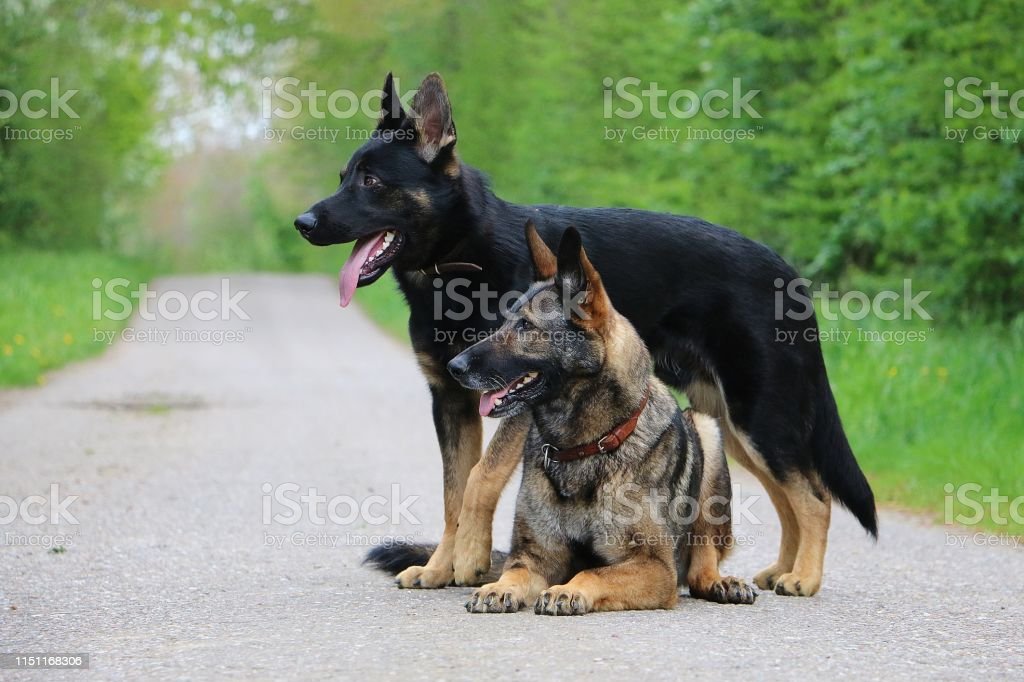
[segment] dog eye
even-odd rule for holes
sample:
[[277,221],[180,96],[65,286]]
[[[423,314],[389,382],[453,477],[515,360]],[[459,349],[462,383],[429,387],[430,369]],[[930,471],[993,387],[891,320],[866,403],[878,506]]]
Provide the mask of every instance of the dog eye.
[[377,177],[370,174],[364,174],[362,183],[364,187],[373,187],[379,185],[380,181]]
[[521,317],[517,324],[518,331],[528,331],[536,327],[525,317]]

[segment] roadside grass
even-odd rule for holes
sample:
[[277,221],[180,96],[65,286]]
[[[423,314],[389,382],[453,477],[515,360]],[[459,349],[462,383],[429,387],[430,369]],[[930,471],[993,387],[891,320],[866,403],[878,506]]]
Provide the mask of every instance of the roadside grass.
[[126,322],[93,318],[93,279],[98,278],[105,282],[114,278],[126,278],[133,285],[144,280],[151,274],[148,266],[138,261],[100,252],[54,252],[14,249],[0,254],[0,386],[21,386],[44,383],[46,372],[71,362],[95,355],[107,348],[106,342],[94,340],[96,331],[119,331]]
[[[858,330],[851,324],[824,328],[854,332],[847,344],[837,340],[823,341],[828,370],[846,430],[861,465],[869,475],[879,501],[924,511],[940,523],[950,519],[969,526],[976,524],[996,533],[1024,535],[1024,525],[1010,517],[1012,500],[1024,496],[1024,360],[1024,328],[1017,324],[1008,329],[983,326],[949,327],[936,322],[934,330],[886,325],[889,332],[920,331],[925,338],[900,344],[895,340],[858,340]],[[981,498],[990,494],[1009,497],[993,506]],[[1024,503],[1015,506],[1018,521],[1024,514]],[[972,520],[983,506],[984,514],[978,521]]]
[[395,338],[408,342],[408,308],[393,276],[388,273],[372,285],[357,289],[353,300],[365,311],[370,318]]
[[[1009,504],[1024,493],[1024,325],[1013,325],[1010,329],[985,326],[964,327],[933,323],[929,326],[899,322],[822,322],[821,336],[829,374],[849,439],[881,504],[919,512],[940,523],[946,520],[948,497],[952,519],[987,531],[1015,535],[1024,534],[1024,524],[1012,521]],[[407,307],[390,276],[357,291],[356,300],[372,319],[397,338],[407,340]],[[995,512],[981,498],[995,491],[1010,499],[997,504]],[[1024,503],[1017,506],[1017,517],[1024,515]],[[984,508],[984,514],[976,521],[977,510]]]

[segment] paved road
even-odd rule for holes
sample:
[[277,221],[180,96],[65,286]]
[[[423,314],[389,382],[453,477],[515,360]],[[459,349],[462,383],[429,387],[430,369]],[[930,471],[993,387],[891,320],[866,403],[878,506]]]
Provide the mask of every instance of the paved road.
[[[31,524],[22,519],[0,526],[0,652],[83,652],[91,654],[91,672],[34,672],[18,678],[484,679],[501,677],[618,679],[1019,678],[1021,665],[1023,550],[948,545],[945,531],[893,513],[882,514],[882,541],[873,545],[845,512],[835,513],[824,590],[812,600],[762,594],[754,606],[721,606],[685,599],[671,612],[604,614],[562,619],[517,615],[469,615],[461,608],[470,590],[398,591],[387,578],[359,566],[368,541],[397,534],[436,540],[441,528],[439,457],[430,422],[427,391],[407,350],[377,332],[357,309],[338,310],[334,283],[322,277],[248,276],[231,278],[232,289],[252,291],[241,305],[251,321],[134,323],[135,333],[234,329],[244,338],[217,345],[210,339],[161,343],[159,337],[120,342],[101,358],[54,374],[44,388],[0,393],[0,493],[19,501],[33,495],[50,496],[51,483],[77,523]],[[746,541],[725,568],[748,578],[773,558],[779,531],[765,498],[751,507],[765,524],[740,523],[736,534]],[[286,517],[264,524],[264,514],[292,514],[263,491],[291,483],[334,499],[335,524],[315,525],[308,514],[292,525]],[[217,278],[179,278],[159,281],[159,290],[221,289]],[[512,509],[506,494],[494,537],[507,544]],[[352,503],[369,503],[367,519],[345,523]],[[742,477],[744,495],[762,495],[749,478]],[[66,549],[56,554],[37,544],[56,540]],[[373,523],[382,512],[399,523]],[[14,672],[0,669],[0,679],[15,679]],[[0,519],[10,510],[0,497]]]

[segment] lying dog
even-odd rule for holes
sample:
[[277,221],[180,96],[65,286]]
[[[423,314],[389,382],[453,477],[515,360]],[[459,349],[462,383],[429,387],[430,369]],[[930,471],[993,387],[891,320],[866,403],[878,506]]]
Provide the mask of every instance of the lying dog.
[[714,418],[689,410],[682,413],[668,388],[652,376],[652,358],[632,324],[613,309],[597,274],[583,250],[579,233],[570,227],[562,238],[557,259],[529,224],[528,239],[538,280],[522,298],[510,317],[494,335],[469,348],[450,361],[449,370],[465,388],[481,392],[480,414],[511,416],[529,412],[532,418],[523,449],[524,472],[517,503],[512,548],[500,579],[477,590],[465,606],[470,613],[513,612],[534,601],[536,614],[576,615],[594,611],[670,608],[676,604],[678,586],[685,583],[694,597],[722,603],[753,603],[757,593],[740,579],[720,576],[718,566],[732,542],[730,515],[730,480],[718,427]]

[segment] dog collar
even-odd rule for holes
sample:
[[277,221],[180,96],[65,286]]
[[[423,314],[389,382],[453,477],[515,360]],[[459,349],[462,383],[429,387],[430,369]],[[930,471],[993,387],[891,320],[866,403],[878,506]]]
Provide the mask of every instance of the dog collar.
[[419,269],[419,272],[424,275],[428,275],[432,274],[439,275],[455,272],[479,272],[484,269],[480,266],[472,263],[464,262],[450,262],[435,264],[428,268]]
[[550,444],[543,444],[542,449],[546,460],[552,460],[561,463],[574,461],[599,454],[603,454],[617,450],[628,437],[634,432],[642,413],[649,401],[650,385],[648,385],[643,398],[637,409],[624,421],[593,442],[562,450],[556,448]]

